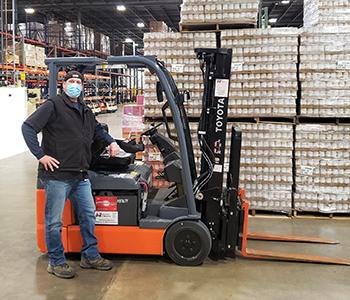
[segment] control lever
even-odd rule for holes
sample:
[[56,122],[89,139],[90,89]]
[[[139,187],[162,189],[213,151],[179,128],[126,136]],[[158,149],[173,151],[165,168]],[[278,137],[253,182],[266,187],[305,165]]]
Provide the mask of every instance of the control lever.
[[127,142],[123,140],[115,140],[121,149],[128,153],[135,153],[144,151],[144,145],[142,142],[138,143],[137,144],[135,139],[130,140],[132,141]]
[[152,127],[151,128],[147,130],[142,133],[141,132],[141,136],[150,136],[154,135],[157,131],[157,128],[161,126],[162,125],[164,124],[162,123],[160,123],[156,125],[153,124],[155,123],[151,124]]

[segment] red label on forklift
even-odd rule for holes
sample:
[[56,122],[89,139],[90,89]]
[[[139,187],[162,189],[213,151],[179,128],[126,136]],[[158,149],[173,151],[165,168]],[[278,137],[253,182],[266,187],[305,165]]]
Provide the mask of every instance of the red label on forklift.
[[118,225],[118,215],[117,196],[96,196],[95,198],[96,210],[95,214],[96,220],[96,224],[103,225]]
[[96,211],[118,211],[117,202],[117,196],[97,196],[95,197]]

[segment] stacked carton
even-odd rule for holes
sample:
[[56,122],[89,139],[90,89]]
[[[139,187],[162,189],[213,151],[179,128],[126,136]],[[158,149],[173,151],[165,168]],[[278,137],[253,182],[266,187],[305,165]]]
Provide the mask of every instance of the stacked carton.
[[233,48],[233,55],[231,73],[231,81],[229,111],[229,116],[264,116],[283,117],[294,116],[296,113],[296,102],[298,86],[297,79],[298,43],[298,29],[294,28],[275,28],[271,29],[253,29],[231,30],[223,30],[221,36],[223,48]]
[[45,62],[44,63],[46,57],[45,52],[45,48],[36,46],[29,44],[24,44],[24,50],[23,48],[24,58],[24,63],[29,66],[45,68],[46,67]]
[[350,2],[347,0],[304,0],[304,27],[311,27],[316,25],[325,26],[329,26],[338,25],[336,26],[350,25]]
[[350,125],[308,124],[301,124],[296,126],[296,180],[295,209],[302,211],[314,211],[330,213],[335,212],[350,212],[350,144],[349,140],[350,132]]
[[[190,90],[191,94],[191,99],[187,111],[190,116],[199,116],[202,101],[203,85],[203,77],[199,62],[194,51],[195,48],[216,48],[216,42],[215,33],[207,32],[195,32],[193,33],[146,33],[144,36],[144,43],[145,55],[155,55],[161,60],[165,62],[167,69],[171,72],[176,83],[180,91]],[[145,117],[157,117],[161,116],[161,108],[164,103],[157,102],[156,89],[157,76],[153,75],[147,70],[145,73],[145,84],[144,88],[145,98]]]
[[301,115],[316,117],[350,117],[350,56],[349,52],[350,40],[350,27],[316,27],[314,28],[304,29],[301,34],[300,61],[300,74],[302,94],[301,95]]
[[181,24],[192,24],[215,23],[219,24],[221,23],[244,24],[256,24],[257,20],[259,1],[257,0],[184,0],[181,6]]
[[[292,168],[293,146],[293,124],[263,123],[228,123],[225,157],[225,172],[228,172],[230,148],[230,139],[232,126],[239,127],[242,131],[242,148],[240,178],[240,187],[245,188],[247,200],[248,200],[252,209],[284,212],[290,214],[292,206],[292,193],[293,175]],[[194,123],[190,123],[191,133],[198,172],[201,153],[198,142],[197,135],[198,124]],[[176,134],[174,124],[169,123],[172,134]],[[161,133],[166,134],[164,128],[159,130]]]

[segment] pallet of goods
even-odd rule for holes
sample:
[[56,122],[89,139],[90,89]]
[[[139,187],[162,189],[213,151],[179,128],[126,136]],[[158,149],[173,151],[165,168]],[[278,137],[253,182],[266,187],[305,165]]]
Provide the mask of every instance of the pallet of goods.
[[148,165],[152,167],[152,186],[155,188],[167,188],[171,186],[172,184],[165,179],[164,172],[164,164],[162,156],[157,147],[152,144],[148,138],[144,137],[143,140],[144,145],[145,143],[145,151],[144,149],[142,160]]
[[350,2],[347,0],[304,0],[304,27],[321,26],[339,26],[350,25]]
[[253,27],[257,24],[257,20],[259,4],[259,0],[184,0],[181,6],[181,20],[180,27],[182,31],[188,31],[208,29],[216,30],[228,28],[239,28],[247,26]]
[[29,44],[24,44],[24,50],[23,48],[24,58],[24,64],[28,66],[40,68],[46,68],[45,59],[46,57],[45,52],[45,48],[36,46]]
[[[188,116],[195,116],[199,117],[201,107],[203,88],[204,90],[202,72],[200,68],[200,64],[194,51],[195,48],[216,48],[216,38],[215,33],[209,32],[168,33],[160,33],[145,33],[144,38],[144,47],[145,55],[155,55],[166,64],[166,68],[170,71],[180,91],[183,92],[189,89],[191,98],[187,108]],[[157,77],[146,70],[145,73],[145,84],[144,88],[145,102],[145,117],[156,118],[162,116],[161,108],[164,103],[157,102],[156,87]]]
[[330,213],[350,213],[350,143],[349,139],[350,133],[350,125],[312,124],[301,124],[296,126],[296,147],[295,151],[296,163],[296,191],[294,197],[295,208],[297,211]]
[[301,100],[301,115],[313,117],[350,117],[350,26],[345,27],[317,27],[304,29],[301,33],[300,60]]
[[[242,131],[243,136],[242,145],[240,180],[240,186],[246,190],[246,197],[250,204],[250,208],[255,210],[274,211],[290,214],[292,209],[293,159],[293,124],[271,123],[228,123],[225,158],[225,169],[228,171],[230,147],[230,134],[233,126],[239,127]],[[197,135],[198,123],[190,123],[190,126],[197,169],[199,172],[199,164],[201,155]],[[175,134],[174,124],[170,122],[169,126],[172,133]],[[162,126],[159,130],[162,134],[166,134],[166,129]]]
[[221,32],[222,48],[233,48],[233,54],[231,72],[229,116],[252,117],[291,117],[296,115],[296,103],[298,88],[297,74],[298,52],[298,38],[299,30],[295,28],[274,28],[270,29],[255,29],[225,30]]

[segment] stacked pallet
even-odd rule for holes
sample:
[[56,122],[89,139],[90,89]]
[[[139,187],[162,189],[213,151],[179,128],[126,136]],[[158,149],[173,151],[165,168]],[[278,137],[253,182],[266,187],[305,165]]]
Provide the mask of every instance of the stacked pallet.
[[259,4],[259,0],[204,0],[200,1],[196,0],[184,0],[181,6],[181,25],[192,24],[214,23],[219,24],[225,23],[234,24],[257,24],[257,19]]
[[242,145],[242,151],[240,179],[240,186],[246,189],[246,195],[252,209],[275,211],[290,213],[292,205],[292,190],[293,178],[292,174],[293,128],[292,124],[277,124],[261,123],[255,124],[248,123],[244,124],[238,124],[242,131],[243,136]]
[[[201,107],[203,88],[203,78],[198,59],[193,49],[201,47],[204,48],[216,48],[216,40],[215,33],[207,32],[169,33],[145,33],[144,38],[144,47],[145,55],[155,55],[161,60],[165,62],[167,69],[171,72],[180,91],[190,90],[191,94],[191,102],[189,103],[187,111],[190,116],[199,116]],[[145,75],[145,84],[144,88],[145,102],[145,117],[157,117],[161,116],[161,108],[163,104],[157,101],[156,88],[157,77],[146,70]]]
[[24,63],[28,66],[44,68],[46,67],[45,60],[46,56],[45,52],[45,48],[36,46],[29,44],[24,44],[24,52],[23,50],[24,56]]
[[233,55],[231,73],[231,77],[229,111],[229,116],[290,117],[296,115],[296,102],[298,86],[297,77],[298,47],[298,29],[294,28],[274,28],[272,29],[257,29],[225,30],[221,32],[222,48],[233,48]]
[[347,0],[304,0],[304,27],[309,27],[317,25],[324,26],[332,26],[336,25],[339,26],[350,25],[350,2]]
[[349,50],[350,46],[350,27],[318,27],[314,28],[304,29],[301,34],[300,61],[301,99],[301,115],[305,116],[320,117],[350,117],[350,54]]
[[[261,123],[229,123],[227,127],[228,133],[227,135],[225,157],[225,169],[228,171],[230,147],[230,138],[232,126],[238,126],[242,131],[243,138],[242,143],[241,166],[240,177],[240,186],[246,190],[246,196],[252,209],[274,211],[290,213],[292,206],[292,191],[293,177],[292,167],[293,145],[293,124]],[[201,154],[197,137],[198,123],[190,123],[191,132],[197,169],[198,171]],[[170,123],[171,133],[175,134],[174,124]],[[158,130],[165,135],[165,128]]]
[[307,211],[329,213],[350,213],[350,144],[349,140],[350,132],[350,125],[306,124],[301,124],[296,126],[296,180],[295,209],[302,211]]

